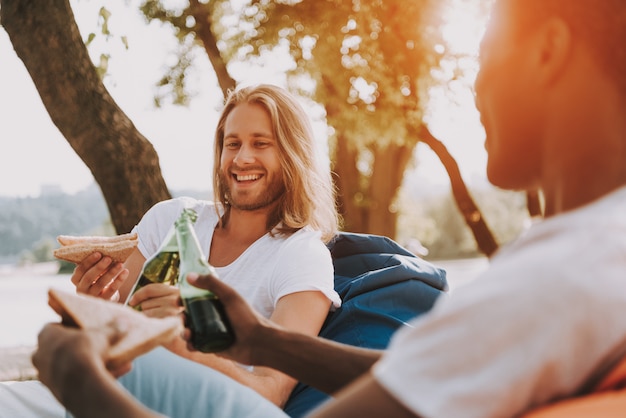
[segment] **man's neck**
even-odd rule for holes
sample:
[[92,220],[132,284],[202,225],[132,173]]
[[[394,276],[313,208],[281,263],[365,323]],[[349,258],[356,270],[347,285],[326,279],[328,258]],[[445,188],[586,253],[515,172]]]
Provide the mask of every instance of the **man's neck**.
[[267,224],[272,209],[265,209],[257,211],[244,211],[231,208],[225,224],[217,227],[214,232],[209,257],[209,262],[213,265],[219,267],[226,266],[234,261],[251,245],[268,232]]
[[[545,199],[545,215],[549,216],[577,208],[600,198],[625,185],[626,185],[626,124],[614,109],[589,110],[586,116],[586,123],[578,125],[575,121],[569,121],[570,129],[566,129],[560,139],[560,149],[553,149],[552,158],[547,159],[543,171],[543,191]],[[615,123],[606,123],[610,119]],[[609,116],[604,112],[614,113]]]
[[231,208],[228,218],[227,223],[220,228],[223,235],[240,242],[243,241],[249,241],[253,242],[268,232],[267,225],[271,210],[267,208],[254,211],[240,210],[235,208]]
[[545,215],[549,216],[577,208],[600,198],[626,184],[626,104],[622,93],[617,89],[614,81],[597,66],[591,53],[585,48],[578,48],[569,71],[556,83],[550,89],[546,89],[546,101],[549,111],[544,132],[544,158],[541,176],[541,186],[545,200]]

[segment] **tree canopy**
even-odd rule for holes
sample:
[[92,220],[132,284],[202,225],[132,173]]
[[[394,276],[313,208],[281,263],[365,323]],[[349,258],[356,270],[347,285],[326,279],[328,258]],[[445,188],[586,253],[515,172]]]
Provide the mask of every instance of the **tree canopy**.
[[[141,9],[149,20],[158,20],[172,24],[183,46],[189,45],[189,39],[194,38],[203,46],[219,74],[228,69],[228,64],[263,57],[276,50],[285,50],[294,63],[288,79],[290,87],[324,106],[330,133],[330,157],[339,193],[339,201],[347,230],[380,234],[394,237],[396,233],[398,209],[396,200],[405,172],[411,161],[418,141],[425,141],[438,154],[450,175],[456,200],[483,251],[489,254],[497,248],[497,244],[467,190],[455,162],[442,143],[435,138],[424,123],[424,114],[428,101],[429,88],[436,83],[433,74],[444,58],[452,59],[441,32],[442,12],[447,2],[428,0],[407,2],[402,0],[371,1],[313,0],[290,1],[250,0],[235,8],[229,0],[214,0],[204,4],[192,0],[185,9],[167,9],[161,0],[145,0]],[[234,86],[233,80],[218,76],[223,92]],[[184,72],[178,71],[177,83],[181,84]]]
[[[466,188],[455,161],[423,121],[429,90],[435,84],[434,72],[450,55],[441,34],[442,10],[446,2],[434,0],[369,0],[248,0],[235,3],[227,0],[191,1],[180,8],[171,9],[168,1],[144,0],[140,8],[149,20],[159,19],[171,25],[180,41],[179,60],[161,80],[161,85],[171,85],[175,94],[184,97],[184,78],[190,63],[189,54],[200,45],[206,52],[215,70],[221,90],[225,93],[237,84],[230,71],[233,64],[262,58],[278,50],[284,51],[294,63],[288,77],[289,87],[323,106],[330,131],[330,155],[346,230],[396,236],[398,211],[397,198],[404,174],[413,157],[416,145],[420,140],[430,145],[440,158],[450,176],[455,199],[483,252],[490,255],[498,246]],[[152,203],[170,197],[158,167],[158,158],[152,147],[106,92],[78,34],[68,0],[55,0],[45,8],[20,0],[0,0],[2,21],[18,54],[27,67],[52,119],[93,173],[107,201],[115,227],[120,232],[128,230]]]

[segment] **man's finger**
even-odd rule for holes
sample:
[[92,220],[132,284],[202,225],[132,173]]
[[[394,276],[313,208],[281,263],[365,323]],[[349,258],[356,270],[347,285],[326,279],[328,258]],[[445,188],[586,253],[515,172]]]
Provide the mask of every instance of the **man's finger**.
[[194,286],[212,291],[214,293],[219,297],[222,298],[229,295],[233,293],[231,289],[220,280],[216,277],[212,275],[199,275],[196,273],[189,273],[187,276],[187,280]]

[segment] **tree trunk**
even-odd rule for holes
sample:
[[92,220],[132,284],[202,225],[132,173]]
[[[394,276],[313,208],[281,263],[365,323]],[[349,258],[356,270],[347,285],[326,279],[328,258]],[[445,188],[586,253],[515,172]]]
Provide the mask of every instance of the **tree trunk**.
[[361,190],[360,182],[361,176],[357,168],[357,161],[358,155],[357,150],[351,147],[348,140],[338,131],[336,138],[337,142],[334,147],[333,170],[336,175],[336,180],[338,207],[344,222],[343,229],[347,231],[364,233],[368,232],[366,219],[366,212],[365,208],[366,204],[365,197]]
[[152,145],[135,127],[110,96],[99,77],[82,40],[68,0],[51,0],[43,3],[24,0],[0,0],[0,17],[16,52],[25,65],[53,122],[92,172],[104,195],[114,227],[118,233],[129,231],[152,204],[171,197],[160,170],[158,157]]
[[484,219],[479,209],[473,200],[463,180],[456,162],[443,143],[433,136],[426,126],[421,125],[419,132],[419,138],[433,150],[444,166],[450,178],[452,191],[457,205],[474,236],[480,251],[489,257],[498,249],[498,245],[494,237]]
[[395,205],[397,194],[402,184],[404,173],[411,158],[413,146],[406,143],[400,145],[392,143],[374,150],[374,165],[369,186],[368,224],[367,229],[370,233],[387,236],[395,239],[397,232],[397,222],[398,214]]

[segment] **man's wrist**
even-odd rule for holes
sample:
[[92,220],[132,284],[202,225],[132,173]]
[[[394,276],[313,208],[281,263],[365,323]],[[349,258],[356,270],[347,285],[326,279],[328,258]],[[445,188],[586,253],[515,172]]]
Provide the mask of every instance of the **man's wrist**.
[[90,393],[98,392],[93,385],[100,381],[102,375],[108,372],[97,367],[91,360],[81,355],[77,355],[71,357],[71,361],[64,360],[66,365],[71,364],[71,367],[65,367],[59,368],[60,378],[60,392],[61,402],[71,410],[74,405],[70,405],[78,399],[86,400]]
[[276,358],[281,356],[280,349],[286,337],[289,332],[277,326],[264,326],[254,333],[255,339],[251,346],[251,351],[252,363],[258,366],[262,366],[276,368]]

